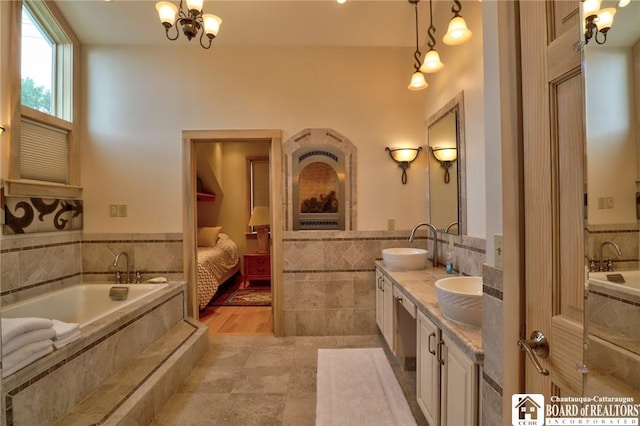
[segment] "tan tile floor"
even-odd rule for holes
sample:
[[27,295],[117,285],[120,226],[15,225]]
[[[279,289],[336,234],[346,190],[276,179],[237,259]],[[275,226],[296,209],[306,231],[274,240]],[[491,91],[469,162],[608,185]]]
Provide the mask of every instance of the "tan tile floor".
[[[245,425],[287,425],[296,426],[315,425],[317,348],[373,347],[386,347],[378,336],[282,337],[259,335],[217,335],[210,338],[210,348],[182,385],[164,406],[151,426],[202,425],[240,426]],[[427,424],[415,400],[415,372],[402,371],[395,359],[390,356],[390,362],[419,425]]]

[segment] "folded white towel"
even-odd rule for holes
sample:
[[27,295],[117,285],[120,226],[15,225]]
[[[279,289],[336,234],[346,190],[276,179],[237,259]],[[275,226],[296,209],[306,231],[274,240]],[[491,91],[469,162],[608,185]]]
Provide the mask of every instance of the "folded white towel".
[[2,378],[6,377],[53,351],[53,343],[51,339],[28,344],[4,356],[2,362]]
[[79,323],[68,323],[53,319],[53,327],[55,330],[55,339],[60,340],[64,339],[79,329]]
[[1,318],[1,336],[3,342],[8,342],[13,338],[21,334],[38,329],[49,328],[53,327],[53,322],[51,320],[42,318]]
[[54,328],[48,328],[44,329],[40,329],[27,332],[19,335],[13,338],[6,342],[2,342],[2,354],[3,356],[24,346],[28,344],[44,340],[50,340],[55,336],[55,332]]
[[59,349],[65,346],[74,341],[81,335],[81,331],[78,329],[74,331],[73,331],[64,338],[62,339],[55,339],[53,342],[55,349]]
[[155,277],[148,280],[147,281],[147,282],[152,283],[164,283],[168,282],[168,279],[166,277],[160,276],[159,277]]

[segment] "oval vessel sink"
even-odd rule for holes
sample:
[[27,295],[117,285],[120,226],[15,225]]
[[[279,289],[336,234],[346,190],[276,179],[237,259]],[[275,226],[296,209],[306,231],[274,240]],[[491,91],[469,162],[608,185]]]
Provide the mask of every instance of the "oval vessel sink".
[[417,270],[424,269],[426,266],[428,250],[416,248],[387,248],[382,250],[383,263],[388,268],[400,270]]
[[440,279],[435,282],[438,304],[443,314],[447,318],[453,321],[472,326],[479,327],[482,325],[482,278],[469,276],[456,276]]

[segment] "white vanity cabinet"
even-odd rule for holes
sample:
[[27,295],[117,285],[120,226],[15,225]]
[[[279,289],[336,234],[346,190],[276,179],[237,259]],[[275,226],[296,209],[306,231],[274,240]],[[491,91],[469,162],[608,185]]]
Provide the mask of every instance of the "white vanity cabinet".
[[417,345],[417,401],[430,425],[477,425],[479,421],[478,409],[479,399],[479,366],[472,361],[454,342],[441,332],[434,322],[421,312],[418,312]]
[[376,269],[376,322],[384,337],[389,347],[393,352],[394,348],[394,315],[393,304],[394,300],[393,295],[393,286],[391,281],[378,269]]

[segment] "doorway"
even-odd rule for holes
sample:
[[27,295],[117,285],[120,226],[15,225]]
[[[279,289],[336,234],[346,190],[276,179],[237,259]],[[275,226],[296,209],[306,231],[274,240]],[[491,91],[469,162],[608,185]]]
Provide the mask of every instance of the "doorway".
[[270,207],[271,238],[270,257],[271,283],[271,309],[273,320],[273,332],[277,337],[284,334],[282,303],[282,228],[278,225],[282,223],[282,176],[280,172],[281,168],[281,130],[212,130],[208,131],[184,131],[182,135],[183,147],[183,198],[185,206],[183,220],[183,251],[185,278],[187,282],[189,299],[187,308],[189,316],[199,319],[200,313],[197,301],[197,270],[196,266],[197,252],[196,235],[198,226],[196,217],[197,211],[196,191],[198,187],[197,172],[197,149],[200,144],[241,143],[266,143],[269,147],[270,169]]

